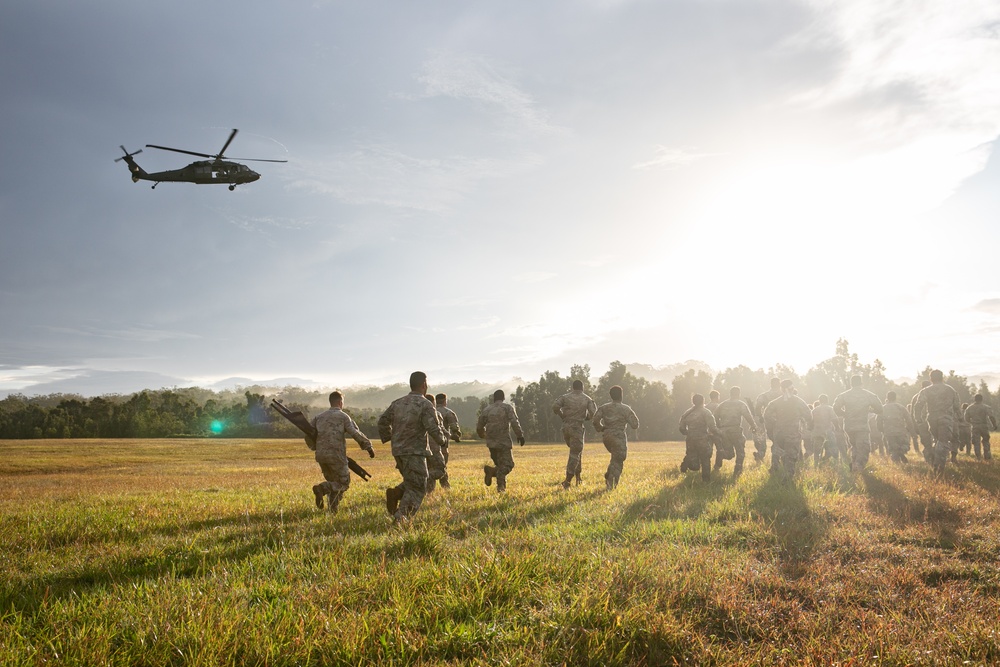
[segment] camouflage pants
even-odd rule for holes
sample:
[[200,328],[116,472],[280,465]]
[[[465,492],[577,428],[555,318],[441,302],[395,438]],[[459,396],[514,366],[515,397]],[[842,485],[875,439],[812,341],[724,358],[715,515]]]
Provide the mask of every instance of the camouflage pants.
[[606,473],[606,480],[612,480],[616,484],[623,471],[623,464],[627,457],[627,439],[624,431],[618,432],[611,432],[605,431],[603,435],[603,443],[608,452],[612,455]]
[[582,470],[582,455],[584,447],[584,426],[563,425],[563,435],[566,443],[570,451],[566,469],[566,474],[567,478],[580,475]]
[[[933,444],[933,437],[930,428],[925,421],[919,420],[916,425],[920,442],[925,451],[929,451]],[[927,458],[926,453],[924,458]]]
[[331,511],[335,511],[344,494],[349,487],[350,483],[350,472],[346,460],[341,463],[318,462],[325,481],[319,485],[325,495],[329,496],[328,506]]
[[884,433],[887,444],[887,452],[892,460],[901,463],[906,461],[905,454],[909,451],[910,443],[909,435],[904,432],[894,433]]
[[772,442],[772,457],[771,472],[783,471],[790,475],[794,474],[797,460],[800,458],[802,447],[802,439],[800,435],[794,435],[782,436],[776,434]]
[[715,467],[719,469],[723,460],[729,460],[735,457],[734,473],[738,474],[742,471],[745,458],[746,442],[746,438],[741,427],[725,427],[721,428],[722,436],[720,440],[721,445],[717,445]]
[[990,430],[988,426],[973,426],[972,431],[972,443],[975,455],[978,459],[982,455],[986,460],[991,460],[990,437]]
[[403,479],[402,483],[395,488],[402,490],[403,494],[394,516],[397,520],[414,515],[419,508],[426,493],[426,483],[428,475],[427,458],[423,455],[400,455],[394,457],[398,469]]
[[859,470],[864,468],[868,463],[871,452],[871,431],[867,429],[848,430],[847,435],[851,451],[851,465],[853,469]]
[[506,488],[506,477],[515,467],[512,455],[512,449],[507,447],[488,448],[496,470],[495,474],[498,490],[502,490]]
[[753,437],[755,449],[754,458],[758,461],[762,462],[766,456],[767,450],[767,439],[768,435],[763,425],[763,418],[758,416],[757,418],[759,427]]
[[952,444],[954,437],[954,419],[949,415],[936,417],[933,421],[928,420],[928,425],[931,433],[934,439],[934,444],[930,456],[930,462],[933,467],[938,470],[942,470],[950,458],[952,449]]
[[684,460],[681,467],[685,470],[701,470],[703,480],[710,481],[711,477],[712,449],[713,449],[712,440],[708,434],[703,436],[688,436],[686,439],[686,448]]
[[447,448],[440,447],[437,443],[432,441],[429,445],[432,455],[427,461],[428,479],[433,480],[447,479],[446,461],[445,454]]
[[972,427],[966,424],[962,424],[956,429],[957,433],[957,444],[956,451],[964,451],[968,454],[972,448]]

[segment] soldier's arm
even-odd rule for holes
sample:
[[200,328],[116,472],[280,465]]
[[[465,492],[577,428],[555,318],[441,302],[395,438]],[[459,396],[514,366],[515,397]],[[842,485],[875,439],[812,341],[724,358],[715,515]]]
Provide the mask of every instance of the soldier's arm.
[[448,420],[448,429],[452,438],[455,442],[459,442],[461,438],[461,431],[457,416],[454,412],[452,412],[447,414]]
[[523,439],[524,435],[514,406],[510,405],[509,415],[511,426],[515,434],[519,439]]
[[588,404],[587,411],[585,419],[591,419],[595,414],[596,416],[597,408],[596,403],[591,399]]
[[908,411],[904,410],[903,412],[908,432],[912,435],[916,435],[917,431],[916,424],[913,418]]
[[837,396],[832,406],[835,414],[840,417],[844,417],[846,414],[846,408],[842,396]]
[[485,425],[486,427],[487,418],[484,410],[480,414],[477,421],[476,430],[477,435],[484,440],[486,438]]
[[443,447],[447,447],[448,439],[444,432],[442,422],[440,416],[430,402],[426,402],[426,405],[421,407],[421,419],[423,427],[429,436],[439,445]]
[[628,425],[637,430],[639,427],[639,421],[635,412],[630,407],[627,422]]
[[873,394],[870,399],[870,410],[877,415],[882,415],[884,410],[883,406],[876,396]]
[[562,396],[553,403],[552,407],[552,411],[561,418],[562,416]]
[[594,426],[596,431],[599,433],[603,432],[604,428],[603,423],[603,406],[600,408],[598,408],[593,417],[592,422]]
[[361,449],[369,453],[370,457],[374,457],[374,452],[372,444],[368,437],[363,434],[352,419],[348,417],[348,423],[344,431],[353,438],[357,442]]
[[390,405],[382,414],[379,418],[377,424],[380,439],[383,444],[391,441],[392,433],[392,405]]

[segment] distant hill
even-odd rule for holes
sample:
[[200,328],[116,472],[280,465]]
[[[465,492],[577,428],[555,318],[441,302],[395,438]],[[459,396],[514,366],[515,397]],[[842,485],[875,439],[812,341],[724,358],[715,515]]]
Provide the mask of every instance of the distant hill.
[[646,364],[636,363],[627,363],[626,368],[629,373],[650,381],[659,381],[670,386],[675,377],[682,375],[690,369],[697,371],[703,371],[714,377],[717,372],[704,362],[696,360],[689,360],[684,362],[657,367]]

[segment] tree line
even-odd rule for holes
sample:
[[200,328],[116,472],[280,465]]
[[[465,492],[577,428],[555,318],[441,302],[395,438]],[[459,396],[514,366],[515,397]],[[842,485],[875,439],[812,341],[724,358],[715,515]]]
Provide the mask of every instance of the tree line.
[[[147,390],[127,396],[114,395],[91,398],[58,394],[36,397],[13,394],[0,401],[0,439],[59,438],[266,437],[299,437],[299,431],[270,408],[270,399],[277,398],[289,408],[314,416],[326,407],[328,392],[291,387],[276,390],[256,386],[239,391],[217,392],[200,388]],[[582,380],[585,390],[599,405],[608,401],[609,388],[617,384],[624,389],[625,402],[633,407],[640,419],[640,430],[632,437],[645,440],[678,440],[677,424],[695,392],[707,396],[713,388],[720,391],[724,400],[731,386],[741,386],[744,398],[751,400],[769,387],[771,377],[792,378],[802,398],[809,403],[826,393],[831,399],[848,388],[851,376],[862,375],[865,387],[883,399],[887,391],[896,390],[899,402],[907,404],[933,369],[929,366],[918,372],[915,383],[898,383],[887,378],[882,362],[862,363],[843,338],[837,342],[835,354],[799,376],[791,367],[779,364],[767,369],[753,369],[742,365],[713,374],[701,368],[690,368],[667,383],[633,374],[624,363],[615,360],[594,383],[589,365],[572,365],[565,377],[557,371],[545,371],[537,381],[517,386],[508,399],[516,406],[526,439],[537,442],[562,442],[561,423],[551,408],[554,401],[569,390],[573,379]],[[409,392],[403,384],[346,391],[347,409],[367,437],[377,438],[377,419],[390,400]],[[457,413],[466,439],[472,439],[479,412],[489,399],[490,391],[482,396],[449,397],[449,407]],[[1000,395],[990,391],[985,381],[974,387],[966,377],[949,372],[945,381],[959,392],[961,402],[971,402],[975,393],[982,393],[985,402],[1000,411]],[[374,407],[352,407],[352,396],[369,406],[377,396],[385,405]],[[598,439],[588,424],[588,441]]]

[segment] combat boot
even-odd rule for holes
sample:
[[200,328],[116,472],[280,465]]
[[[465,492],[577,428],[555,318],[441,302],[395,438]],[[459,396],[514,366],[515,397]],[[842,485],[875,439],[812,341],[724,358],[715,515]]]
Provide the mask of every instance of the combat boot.
[[436,484],[436,480],[433,478],[428,478],[425,486],[425,490],[427,494],[431,494],[435,490]]
[[681,461],[683,462],[680,465],[680,472],[685,474],[688,470],[688,465],[686,459]]
[[394,487],[386,489],[386,506],[387,510],[390,515],[395,515],[397,509],[400,501],[403,495],[403,491]]
[[496,475],[496,468],[488,465],[484,465],[484,481],[486,486],[491,486]]
[[506,489],[506,481],[504,477],[497,476],[497,493],[505,493]]
[[581,473],[577,472],[575,476],[576,484],[578,486],[582,484],[582,480]]
[[606,489],[609,491],[613,489],[613,477],[610,472],[605,472]]
[[316,507],[319,509],[323,509],[324,505],[324,498],[325,492],[324,492],[321,484],[317,484],[312,487],[312,490],[314,494]]
[[568,490],[571,486],[572,476],[567,476],[565,480],[561,483],[561,485],[564,490]]
[[439,480],[442,489],[450,489],[450,483],[447,476],[445,476]]

